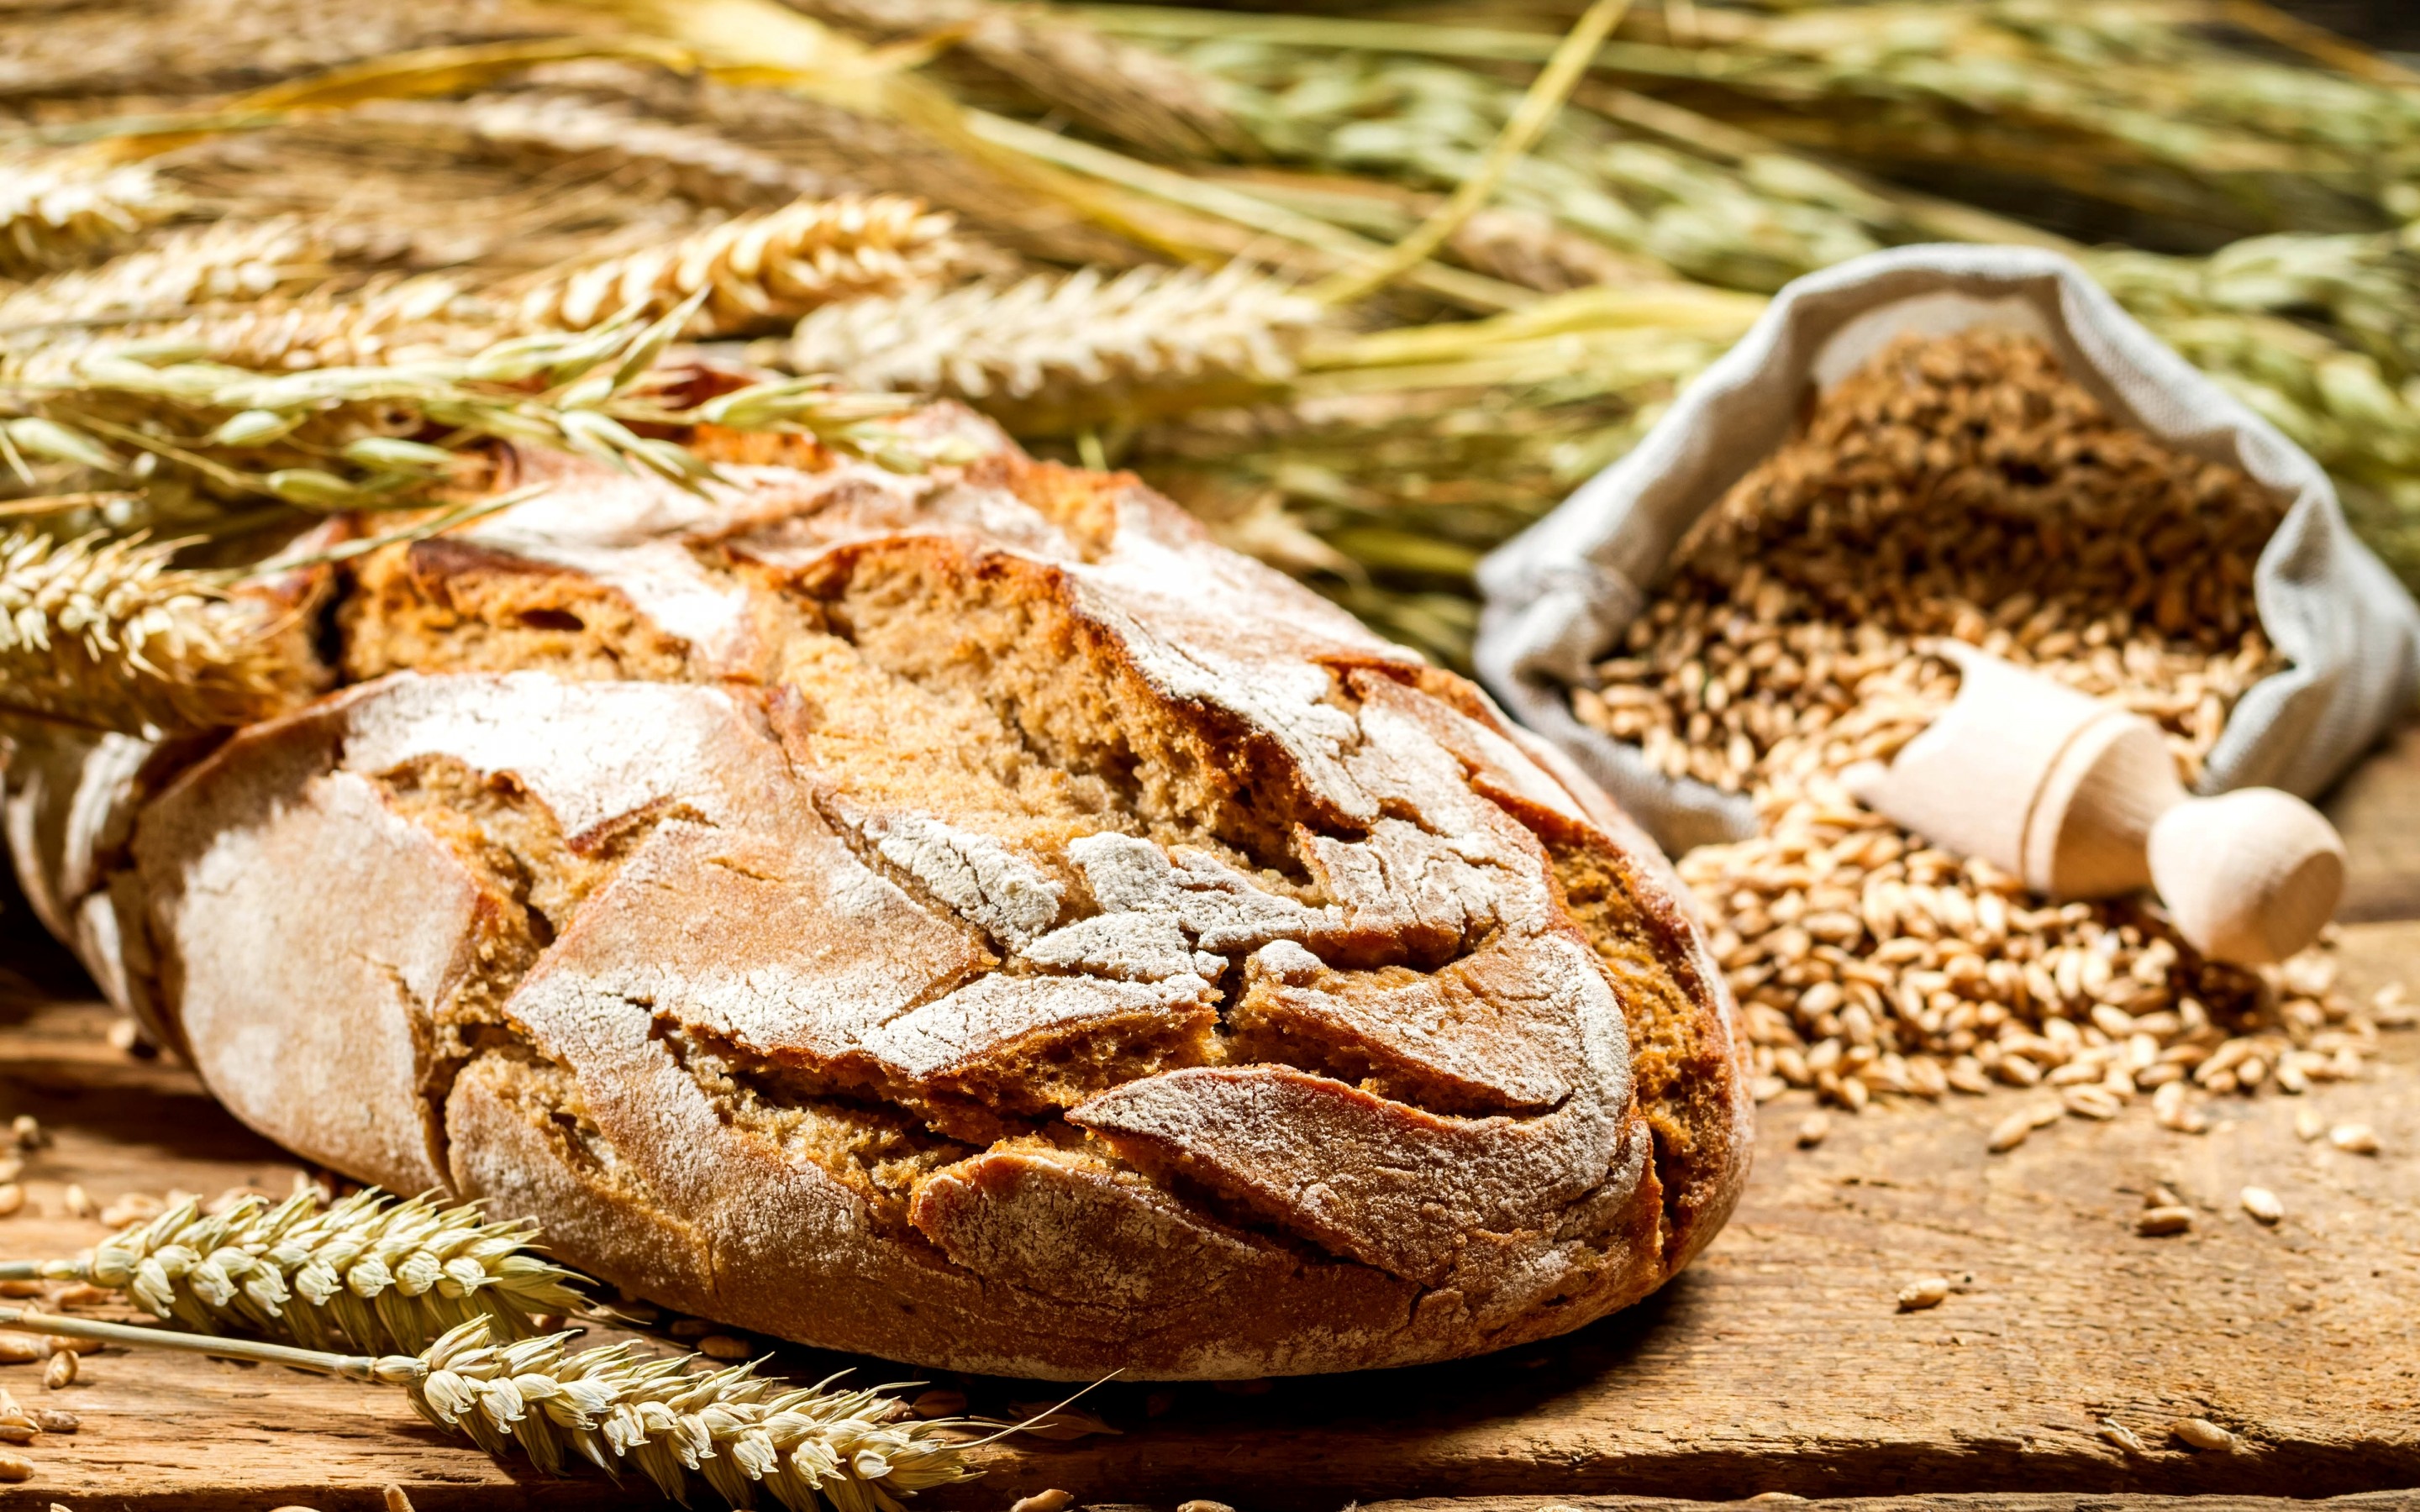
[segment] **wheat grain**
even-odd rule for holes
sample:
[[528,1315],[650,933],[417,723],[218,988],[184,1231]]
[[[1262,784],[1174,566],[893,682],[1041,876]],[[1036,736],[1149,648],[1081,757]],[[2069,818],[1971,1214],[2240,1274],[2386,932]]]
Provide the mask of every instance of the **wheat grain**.
[[295,659],[275,612],[265,602],[233,595],[217,579],[170,566],[173,547],[135,540],[56,542],[23,528],[0,539],[0,706],[132,733],[244,724],[299,702],[310,691],[312,671]]
[[63,1350],[52,1353],[43,1372],[43,1383],[46,1390],[63,1390],[77,1380],[80,1366],[80,1356],[74,1350]]
[[424,1199],[402,1201],[372,1189],[350,1196],[322,1211],[314,1195],[302,1192],[274,1206],[248,1193],[213,1216],[190,1196],[158,1217],[106,1240],[81,1261],[8,1262],[0,1268],[123,1290],[152,1315],[201,1332],[296,1339],[306,1347],[417,1350],[437,1335],[473,1319],[488,1319],[507,1337],[528,1333],[531,1315],[577,1304],[568,1273],[528,1253],[534,1230],[528,1224],[481,1222],[475,1207],[441,1208]]
[[749,1505],[752,1492],[766,1492],[783,1506],[810,1512],[819,1494],[836,1506],[893,1507],[900,1495],[968,1478],[974,1473],[946,1436],[955,1423],[903,1419],[899,1403],[876,1392],[785,1388],[743,1365],[692,1374],[686,1359],[644,1359],[622,1344],[567,1353],[565,1335],[502,1344],[490,1342],[484,1322],[473,1321],[448,1333],[423,1354],[408,1385],[415,1408],[439,1427],[461,1432],[500,1458],[518,1447],[544,1471],[560,1472],[577,1456],[608,1470],[636,1468],[668,1496],[686,1501],[692,1473],[735,1504]]
[[2366,1155],[2376,1155],[2381,1147],[2373,1129],[2367,1123],[2354,1122],[2338,1123],[2328,1131],[2328,1140],[2334,1148],[2348,1152]]
[[254,222],[222,222],[173,232],[144,248],[92,268],[54,273],[0,298],[0,333],[19,334],[24,328],[122,322],[149,316],[178,316],[189,304],[257,300],[320,283],[329,277],[336,264],[365,250],[363,239],[328,224],[290,216]]
[[1145,266],[1112,277],[1096,269],[1062,276],[1039,275],[1010,285],[980,285],[834,305],[802,320],[788,348],[788,363],[799,372],[831,372],[858,388],[943,393],[1016,414],[1021,429],[1063,431],[1109,416],[1147,416],[1164,403],[1195,404],[1243,397],[1291,374],[1298,343],[1320,318],[1320,309],[1283,282],[1237,264],[1212,273]]
[[1949,1284],[1946,1278],[1933,1275],[1921,1277],[1912,1282],[1900,1290],[1897,1299],[1898,1309],[1902,1312],[1924,1310],[1938,1306],[1948,1295]]
[[2149,1237],[2167,1236],[2188,1231],[2193,1225],[2194,1215],[2192,1209],[2180,1205],[2163,1205],[2145,1209],[2136,1216],[2135,1227],[2137,1233]]
[[2247,1213],[2262,1224],[2273,1226],[2280,1222],[2284,1215],[2283,1205],[2273,1193],[2263,1187],[2247,1185],[2242,1189],[2239,1197],[2241,1205]]
[[693,297],[704,296],[688,333],[733,337],[776,328],[833,301],[895,293],[940,279],[974,256],[953,234],[951,219],[901,195],[801,200],[779,210],[737,217],[669,242],[550,274],[512,294],[509,320],[520,330],[585,330],[620,316],[655,319]]
[[1681,858],[1758,1045],[1757,1072],[1849,1106],[1874,1093],[1920,1096],[2049,1083],[2074,1117],[2105,1119],[2146,1090],[2163,1125],[2197,1131],[2182,1083],[2219,1094],[2343,1075],[2374,1032],[2335,984],[2325,950],[2255,973],[2197,960],[2158,914],[2129,901],[2048,904],[1986,866],[1931,849],[1851,801],[1838,776],[1859,760],[1888,760],[1955,696],[1956,671],[1929,652],[1932,637],[1964,640],[2156,719],[2190,779],[2241,693],[2273,666],[2251,601],[2252,566],[2279,511],[2241,475],[2181,459],[2109,420],[2034,344],[1985,335],[1894,349],[1825,400],[1803,435],[1743,483],[1691,540],[1661,598],[1573,702],[1580,719],[1639,748],[1666,774],[1751,797],[1761,832],[1748,841],[1700,847]]
[[2195,1449],[2207,1452],[2233,1452],[2240,1444],[2234,1434],[2205,1418],[2190,1417],[2176,1422],[2173,1430],[2177,1438]]
[[1177,60],[1109,36],[1072,17],[1050,14],[1037,8],[982,0],[803,0],[797,8],[834,24],[886,39],[915,39],[950,36],[959,51],[1102,131],[1156,155],[1182,158],[1224,157],[1246,144],[1246,136],[1229,115],[1212,80]]
[[0,276],[25,278],[85,262],[118,246],[145,227],[174,213],[176,204],[147,168],[137,165],[111,166],[66,157],[41,158],[0,158]]

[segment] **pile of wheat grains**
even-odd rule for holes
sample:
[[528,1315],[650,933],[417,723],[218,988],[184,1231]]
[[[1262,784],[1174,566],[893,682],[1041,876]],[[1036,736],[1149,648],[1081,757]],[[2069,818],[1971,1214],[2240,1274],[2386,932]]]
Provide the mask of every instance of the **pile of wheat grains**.
[[2252,971],[2199,959],[2149,899],[2054,904],[1988,865],[1934,849],[1850,798],[1838,775],[1860,759],[1888,760],[1954,698],[1959,674],[1931,649],[1952,637],[2137,710],[2161,725],[2190,783],[2239,695],[2281,664],[2257,627],[2253,567],[2282,507],[2237,470],[2182,455],[2112,416],[2032,337],[1980,331],[1948,338],[1903,338],[1819,400],[1792,440],[1739,483],[1683,544],[1655,601],[1573,704],[1583,721],[1641,748],[1663,771],[1751,796],[1761,822],[1753,839],[1696,849],[1680,859],[1752,1033],[1761,1099],[1796,1086],[1856,1111],[1879,1094],[1986,1093],[1994,1084],[2048,1089],[1993,1137],[2002,1149],[2059,1114],[2107,1119],[2142,1096],[2167,1128],[2198,1133],[2201,1096],[2304,1091],[2311,1082],[2358,1076],[2381,1019],[2406,1016],[2397,999],[2358,1006],[2339,991],[2326,942],[2278,966]]

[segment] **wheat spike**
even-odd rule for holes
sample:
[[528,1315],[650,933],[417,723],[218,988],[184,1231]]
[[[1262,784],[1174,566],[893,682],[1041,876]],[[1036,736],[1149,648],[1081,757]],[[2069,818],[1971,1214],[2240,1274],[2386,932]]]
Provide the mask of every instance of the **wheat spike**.
[[75,1339],[254,1361],[405,1388],[416,1411],[442,1428],[461,1433],[500,1460],[519,1450],[549,1474],[575,1468],[574,1455],[612,1473],[636,1467],[667,1497],[688,1505],[698,1480],[737,1508],[755,1506],[760,1490],[792,1512],[904,1512],[903,1497],[980,1475],[956,1438],[966,1420],[909,1418],[902,1402],[878,1391],[792,1386],[758,1374],[753,1365],[696,1371],[697,1356],[647,1357],[625,1343],[569,1352],[567,1333],[496,1343],[490,1316],[468,1319],[414,1354],[354,1355],[69,1317],[0,1304],[0,1323]]
[[894,293],[935,280],[967,261],[971,253],[952,235],[952,220],[906,196],[876,195],[799,201],[776,211],[740,216],[666,243],[549,275],[518,294],[511,322],[520,330],[583,330],[629,312],[653,319],[700,293],[705,298],[688,330],[690,335],[738,335],[772,329],[832,301]]
[[0,298],[0,333],[30,327],[128,321],[150,315],[180,316],[192,304],[260,300],[318,283],[360,246],[361,237],[343,237],[326,224],[287,215],[258,222],[219,222],[172,232],[147,246],[91,268],[54,272]]
[[533,1313],[564,1311],[581,1304],[568,1273],[530,1254],[534,1224],[484,1222],[474,1205],[445,1207],[367,1189],[320,1210],[316,1195],[304,1191],[272,1207],[262,1197],[248,1195],[211,1216],[193,1197],[105,1241],[81,1260],[15,1264],[8,1269],[44,1278],[79,1280],[124,1291],[152,1315],[200,1332],[292,1340],[306,1348],[415,1352],[440,1335],[474,1320],[510,1338],[527,1335]]
[[147,168],[139,165],[98,166],[72,158],[19,158],[0,162],[0,275],[21,279],[84,263],[174,212],[174,202]]
[[1074,17],[1043,13],[1038,8],[997,4],[990,0],[794,0],[796,8],[842,27],[895,41],[954,34],[958,51],[1104,131],[1161,156],[1182,159],[1227,156],[1248,141],[1248,135],[1231,119],[1210,79],[1176,59],[1106,34]]
[[132,540],[58,542],[22,527],[0,539],[0,707],[136,733],[244,724],[298,702],[310,692],[311,671],[290,647],[267,606],[231,595],[217,579],[169,566],[172,547]]
[[462,101],[377,101],[355,112],[363,119],[392,122],[426,131],[454,133],[492,148],[504,148],[552,162],[567,158],[670,172],[678,193],[687,199],[736,208],[772,207],[803,197],[825,197],[835,191],[825,176],[712,131],[655,118],[570,94],[534,92],[477,96]]
[[1294,371],[1294,350],[1322,310],[1285,283],[1238,264],[1213,273],[1145,266],[1110,278],[1096,269],[1063,276],[1039,275],[1010,285],[985,284],[829,306],[801,321],[791,342],[790,362],[799,372],[831,372],[852,386],[939,393],[1032,410],[1115,409],[1145,391],[1257,385],[1280,380]]
[[610,1472],[635,1466],[667,1496],[686,1503],[693,1474],[736,1506],[749,1506],[758,1489],[794,1512],[814,1512],[820,1495],[840,1512],[897,1512],[902,1495],[970,1478],[977,1473],[945,1436],[959,1424],[905,1419],[900,1403],[873,1390],[787,1387],[744,1365],[692,1373],[693,1358],[646,1358],[621,1344],[566,1353],[565,1335],[493,1344],[483,1321],[473,1320],[445,1335],[421,1356],[422,1370],[407,1384],[414,1405],[432,1424],[466,1434],[490,1455],[504,1457],[517,1445],[543,1471],[560,1471],[575,1454]]

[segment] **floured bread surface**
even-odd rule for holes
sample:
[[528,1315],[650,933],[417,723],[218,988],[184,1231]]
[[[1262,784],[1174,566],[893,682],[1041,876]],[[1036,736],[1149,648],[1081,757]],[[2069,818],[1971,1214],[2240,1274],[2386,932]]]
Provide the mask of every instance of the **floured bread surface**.
[[684,1309],[801,1341],[946,1367],[1024,1376],[1240,1377],[1395,1365],[1471,1353],[1571,1329],[1652,1291],[1720,1226],[1745,1173],[1748,1114],[1723,991],[1653,855],[1584,781],[1543,764],[1474,688],[1386,644],[1293,583],[1206,543],[1184,517],[1133,483],[1032,462],[1003,447],[978,464],[911,480],[808,454],[794,467],[742,465],[707,500],[551,463],[553,492],[457,535],[370,555],[335,611],[348,686],[299,715],[239,733],[141,808],[111,896],[141,927],[144,979],[215,1092],[250,1124],[328,1165],[405,1191],[439,1186],[538,1220],[567,1260]]

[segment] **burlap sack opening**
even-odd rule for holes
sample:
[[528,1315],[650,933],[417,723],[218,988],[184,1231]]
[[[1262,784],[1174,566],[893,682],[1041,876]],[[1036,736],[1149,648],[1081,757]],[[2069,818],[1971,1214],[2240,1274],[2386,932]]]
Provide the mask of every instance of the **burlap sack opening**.
[[1897,335],[1992,326],[2026,332],[2049,343],[2071,375],[2118,415],[2183,452],[2235,465],[2291,504],[2257,564],[2255,595],[2265,632],[2290,665],[2257,685],[2240,701],[2204,770],[2202,792],[2266,784],[2313,797],[2348,768],[2420,690],[2420,609],[2349,529],[2329,478],[2312,458],[2150,335],[2070,260],[2035,249],[1941,245],[1902,248],[1857,259],[1790,284],[1742,342],[1701,375],[1636,448],[1480,566],[1485,603],[1474,657],[1481,677],[1518,717],[1562,747],[1669,851],[1748,837],[1755,825],[1750,800],[1651,768],[1639,749],[1578,722],[1567,699],[1645,606],[1670,553],[1698,518],[1787,438],[1807,393],[1843,378]]

